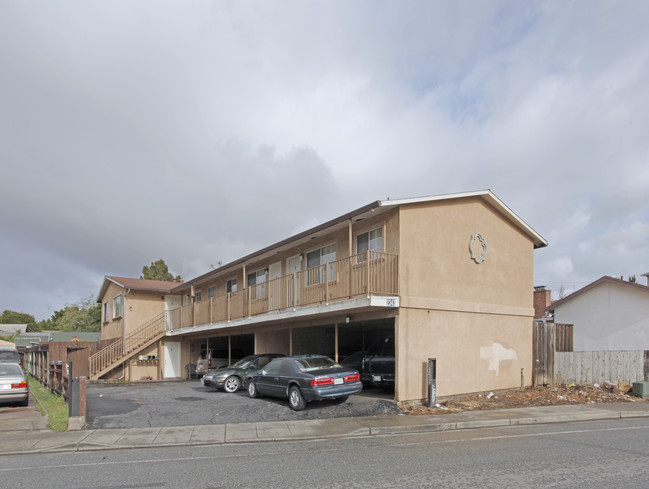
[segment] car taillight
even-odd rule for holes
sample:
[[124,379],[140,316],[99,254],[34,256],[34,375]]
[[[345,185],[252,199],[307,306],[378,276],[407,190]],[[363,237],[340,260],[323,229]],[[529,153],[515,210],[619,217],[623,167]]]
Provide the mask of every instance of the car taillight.
[[319,386],[333,384],[335,379],[331,378],[316,378],[311,381],[311,386]]
[[208,367],[211,367],[212,363],[211,365],[211,359],[209,359],[208,362]]
[[14,389],[27,388],[27,383],[25,380],[24,382],[16,383],[11,385],[11,388]]
[[360,374],[356,373],[358,374],[353,374],[345,376],[344,379],[345,382],[356,382],[360,380]]

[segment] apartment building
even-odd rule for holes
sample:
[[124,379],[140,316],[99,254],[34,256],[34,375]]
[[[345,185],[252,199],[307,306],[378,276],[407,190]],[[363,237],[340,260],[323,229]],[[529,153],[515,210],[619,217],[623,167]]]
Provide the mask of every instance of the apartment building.
[[[232,360],[248,354],[270,352],[289,354],[320,353],[339,359],[366,348],[375,337],[395,336],[396,400],[425,399],[427,390],[426,368],[429,358],[437,359],[437,392],[439,396],[520,386],[522,372],[525,384],[530,385],[532,368],[533,278],[533,250],[548,243],[489,190],[475,192],[374,202],[177,285],[157,301],[168,304],[146,333],[134,331],[132,336],[152,336],[159,359],[160,378],[183,377],[186,365],[194,363],[200,351],[207,347],[227,352]],[[129,360],[131,378],[137,379],[138,346],[121,346],[121,354],[95,358],[95,377],[116,375]]]

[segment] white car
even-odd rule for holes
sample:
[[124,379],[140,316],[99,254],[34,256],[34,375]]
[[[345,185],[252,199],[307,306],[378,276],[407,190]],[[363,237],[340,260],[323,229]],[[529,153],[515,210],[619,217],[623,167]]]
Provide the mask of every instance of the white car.
[[0,363],[0,403],[19,403],[23,406],[27,406],[29,399],[27,380],[23,371],[19,364],[15,363]]

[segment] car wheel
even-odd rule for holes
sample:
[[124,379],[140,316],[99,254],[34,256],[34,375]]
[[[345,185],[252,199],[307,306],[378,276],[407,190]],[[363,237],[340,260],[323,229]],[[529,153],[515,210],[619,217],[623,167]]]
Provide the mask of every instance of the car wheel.
[[255,384],[251,379],[248,384],[248,393],[250,398],[255,398],[260,397]]
[[241,384],[239,378],[235,376],[230,376],[225,380],[224,384],[224,388],[225,392],[229,393],[233,393],[237,391],[238,391],[241,386]]
[[306,405],[305,401],[303,397],[299,388],[294,386],[289,389],[289,404],[291,408],[296,411],[300,411],[304,409]]
[[25,400],[21,402],[21,406],[28,406],[29,404],[29,397],[28,397],[24,399]]

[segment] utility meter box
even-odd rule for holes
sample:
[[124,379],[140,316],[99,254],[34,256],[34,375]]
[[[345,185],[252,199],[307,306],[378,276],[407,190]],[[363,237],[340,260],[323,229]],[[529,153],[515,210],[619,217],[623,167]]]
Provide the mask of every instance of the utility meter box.
[[645,399],[649,398],[649,382],[634,382],[633,385],[633,395],[637,397],[640,397]]

